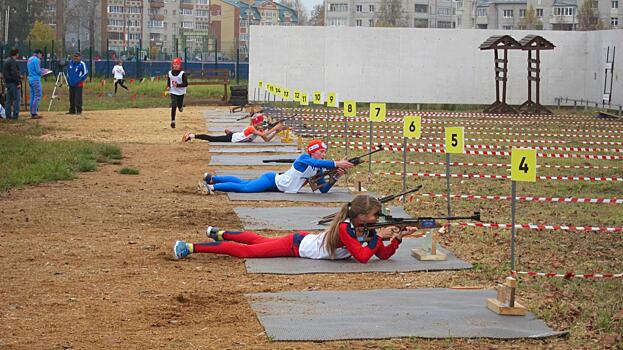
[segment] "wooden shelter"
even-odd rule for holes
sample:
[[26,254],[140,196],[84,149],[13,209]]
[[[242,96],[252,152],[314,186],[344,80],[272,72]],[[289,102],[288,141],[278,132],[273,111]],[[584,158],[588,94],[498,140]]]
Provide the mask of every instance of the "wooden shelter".
[[[515,50],[522,49],[521,44],[508,35],[498,35],[490,37],[479,46],[480,50],[494,50],[495,77],[496,87],[496,101],[484,110],[485,113],[515,114],[518,113],[514,108],[506,103],[506,89],[508,77],[508,50]],[[500,49],[503,53],[500,59]]]
[[[527,77],[528,81],[528,100],[519,106],[519,111],[530,114],[553,114],[548,108],[540,104],[540,61],[540,50],[552,50],[556,47],[552,43],[540,36],[536,35],[528,35],[519,41],[522,50],[528,51],[528,73]],[[532,83],[535,82],[535,101],[532,100]]]

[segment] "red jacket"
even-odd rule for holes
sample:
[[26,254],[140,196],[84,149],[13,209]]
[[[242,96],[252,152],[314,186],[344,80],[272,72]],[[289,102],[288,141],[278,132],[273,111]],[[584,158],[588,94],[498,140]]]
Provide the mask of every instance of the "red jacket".
[[338,248],[345,247],[355,259],[361,263],[367,263],[372,256],[375,255],[380,259],[384,260],[390,258],[396,251],[401,241],[393,238],[387,246],[384,245],[381,237],[377,234],[375,230],[371,230],[367,237],[357,237],[353,226],[348,222],[342,222],[339,226],[339,235],[340,241],[337,246]]

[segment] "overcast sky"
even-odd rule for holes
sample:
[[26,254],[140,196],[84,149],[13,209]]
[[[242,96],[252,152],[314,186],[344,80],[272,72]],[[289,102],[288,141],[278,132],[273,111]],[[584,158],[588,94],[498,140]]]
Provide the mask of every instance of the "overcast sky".
[[315,5],[324,3],[323,2],[323,0],[301,0],[305,7],[308,13],[309,14]]

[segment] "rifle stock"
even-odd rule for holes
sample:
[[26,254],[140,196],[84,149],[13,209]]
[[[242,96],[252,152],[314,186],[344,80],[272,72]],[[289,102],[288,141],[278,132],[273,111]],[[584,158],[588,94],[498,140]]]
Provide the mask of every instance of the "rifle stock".
[[[334,168],[326,172],[315,175],[309,178],[309,185],[313,192],[325,186],[335,184],[337,181],[337,174],[338,168]],[[377,149],[362,155],[348,159],[348,161],[356,166],[362,163],[362,158],[381,151],[384,149],[379,145]],[[318,184],[319,180],[328,176],[330,180],[323,184]]]

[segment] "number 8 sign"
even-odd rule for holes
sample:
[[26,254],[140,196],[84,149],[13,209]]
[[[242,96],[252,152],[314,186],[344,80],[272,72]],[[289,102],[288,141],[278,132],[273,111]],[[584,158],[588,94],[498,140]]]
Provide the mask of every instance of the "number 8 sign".
[[514,181],[536,182],[536,161],[537,155],[535,149],[513,148],[511,155],[511,179]]

